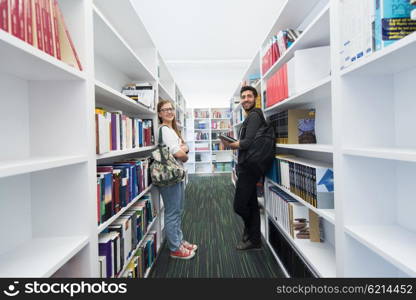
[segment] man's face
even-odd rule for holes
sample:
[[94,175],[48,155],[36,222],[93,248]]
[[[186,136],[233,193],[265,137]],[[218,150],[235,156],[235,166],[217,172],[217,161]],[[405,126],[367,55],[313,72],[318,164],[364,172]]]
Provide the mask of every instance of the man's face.
[[250,111],[253,107],[254,109],[256,99],[255,98],[253,92],[249,90],[242,92],[240,99],[240,102],[242,106],[245,111]]

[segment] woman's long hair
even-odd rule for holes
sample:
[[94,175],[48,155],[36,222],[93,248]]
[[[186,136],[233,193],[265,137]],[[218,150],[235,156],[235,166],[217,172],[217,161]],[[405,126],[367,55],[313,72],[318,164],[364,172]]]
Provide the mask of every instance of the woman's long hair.
[[[171,104],[172,108],[174,108],[174,106],[172,102],[168,100],[160,100],[158,103],[157,108],[159,123],[162,124],[163,120],[159,117],[159,113],[161,112],[162,107],[166,104]],[[184,144],[185,142],[183,138],[178,129],[176,121],[176,113],[174,114],[174,118],[172,121],[172,127],[173,129],[177,134],[180,139]]]

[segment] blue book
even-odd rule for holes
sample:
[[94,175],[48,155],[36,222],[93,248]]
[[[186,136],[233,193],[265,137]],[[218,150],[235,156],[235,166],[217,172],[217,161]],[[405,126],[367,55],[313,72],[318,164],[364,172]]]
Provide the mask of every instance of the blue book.
[[416,31],[416,20],[411,20],[410,16],[412,8],[408,0],[375,0],[375,20],[374,29],[375,49],[380,50],[385,47],[390,45],[413,32]]

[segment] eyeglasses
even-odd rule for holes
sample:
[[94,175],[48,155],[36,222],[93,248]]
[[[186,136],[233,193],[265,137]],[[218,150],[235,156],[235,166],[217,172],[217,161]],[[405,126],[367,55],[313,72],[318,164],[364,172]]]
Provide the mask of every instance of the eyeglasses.
[[163,113],[167,112],[171,113],[175,111],[174,108],[167,108],[165,109],[161,109],[160,112],[165,112]]

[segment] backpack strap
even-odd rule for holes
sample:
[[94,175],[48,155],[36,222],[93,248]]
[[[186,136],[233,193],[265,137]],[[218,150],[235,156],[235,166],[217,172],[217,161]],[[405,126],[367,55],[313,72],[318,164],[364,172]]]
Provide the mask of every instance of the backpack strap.
[[167,127],[167,125],[162,125],[161,127],[160,125],[159,132],[158,143],[159,145],[163,145],[163,138],[162,129],[163,127]]

